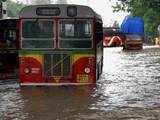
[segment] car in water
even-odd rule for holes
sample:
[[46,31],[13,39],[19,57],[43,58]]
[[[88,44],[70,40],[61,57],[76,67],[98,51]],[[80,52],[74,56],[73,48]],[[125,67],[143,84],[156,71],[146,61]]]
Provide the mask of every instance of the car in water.
[[122,40],[120,36],[111,36],[113,37],[108,36],[110,37],[106,37],[105,36],[103,45],[106,47],[115,47],[122,46]]
[[123,42],[125,38],[124,34],[121,32],[120,31],[118,28],[108,27],[109,28],[104,28],[103,33],[104,31],[104,35],[103,46],[106,47],[117,47],[122,46]]

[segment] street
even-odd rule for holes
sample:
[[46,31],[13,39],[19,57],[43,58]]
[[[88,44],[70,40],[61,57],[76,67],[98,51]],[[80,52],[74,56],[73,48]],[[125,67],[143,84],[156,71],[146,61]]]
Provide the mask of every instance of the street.
[[19,87],[18,83],[6,85],[0,85],[0,120],[66,120],[160,120],[160,54],[160,48],[157,46],[144,46],[144,49],[139,51],[122,51],[122,48],[117,47],[115,48],[104,48],[104,62],[103,73],[100,79],[98,80],[96,85],[82,86],[76,86],[44,87]]

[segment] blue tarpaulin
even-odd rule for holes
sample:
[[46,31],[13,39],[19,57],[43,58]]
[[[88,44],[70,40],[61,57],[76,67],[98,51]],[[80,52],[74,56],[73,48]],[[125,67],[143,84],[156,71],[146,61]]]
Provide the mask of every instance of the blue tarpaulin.
[[144,22],[142,18],[140,17],[138,17],[126,16],[122,23],[120,28],[121,32],[128,34],[131,34],[144,35]]

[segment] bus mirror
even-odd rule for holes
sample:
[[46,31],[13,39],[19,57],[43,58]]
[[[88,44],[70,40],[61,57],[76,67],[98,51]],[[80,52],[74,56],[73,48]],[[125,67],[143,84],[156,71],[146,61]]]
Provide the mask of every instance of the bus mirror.
[[96,32],[98,39],[103,40],[103,32],[101,31],[97,32]]
[[100,32],[100,39],[103,40],[103,32]]

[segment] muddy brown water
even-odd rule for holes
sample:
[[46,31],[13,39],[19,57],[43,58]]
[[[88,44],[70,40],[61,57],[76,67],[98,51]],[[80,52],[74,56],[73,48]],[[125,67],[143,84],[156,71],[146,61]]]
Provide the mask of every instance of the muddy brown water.
[[20,87],[17,83],[5,84],[1,83],[0,88],[0,120],[160,120],[160,48],[157,46],[145,46],[143,50],[137,51],[124,51],[120,48],[104,48],[104,64],[103,73],[101,77],[95,85],[79,86],[41,87]]

